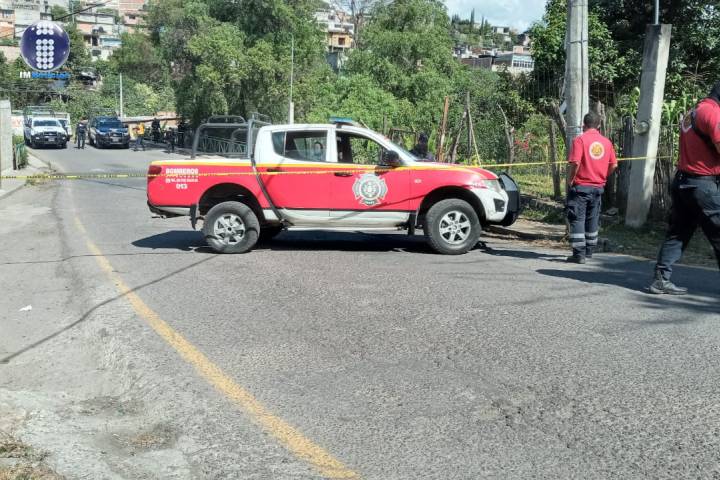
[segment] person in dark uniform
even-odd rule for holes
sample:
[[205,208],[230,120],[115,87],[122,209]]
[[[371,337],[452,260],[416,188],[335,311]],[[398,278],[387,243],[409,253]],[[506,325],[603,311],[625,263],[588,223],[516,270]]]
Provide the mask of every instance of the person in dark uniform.
[[411,151],[412,154],[417,157],[418,160],[423,161],[435,161],[434,155],[429,151],[428,146],[428,141],[429,139],[427,133],[421,133],[418,138],[418,141]]
[[78,123],[76,127],[76,146],[80,149],[84,149],[86,132],[86,119],[81,119]]
[[681,295],[687,293],[687,289],[674,285],[670,280],[673,266],[681,257],[699,225],[712,246],[720,269],[720,81],[714,86],[707,98],[700,101],[695,108],[683,118],[680,133],[680,158],[677,171],[671,187],[672,203],[668,230],[657,259],[654,279],[649,288],[650,293]]
[[602,122],[600,116],[592,112],[584,116],[583,134],[575,138],[571,148],[567,176],[567,201],[566,208],[569,225],[569,234],[573,255],[567,258],[568,262],[584,264],[587,258],[591,258],[598,241],[601,200],[607,178],[617,169],[617,159],[613,144],[597,130]]
[[161,125],[159,120],[155,117],[151,123],[151,134],[154,142],[159,143],[161,140]]
[[165,131],[165,138],[166,142],[168,145],[168,150],[170,153],[174,153],[175,149],[176,139],[176,134],[175,130],[171,127]]

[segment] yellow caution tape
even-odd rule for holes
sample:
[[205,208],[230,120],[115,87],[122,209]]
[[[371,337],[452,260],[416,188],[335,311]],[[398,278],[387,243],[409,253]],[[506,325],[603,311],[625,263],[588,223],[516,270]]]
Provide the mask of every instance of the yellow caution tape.
[[[439,167],[434,165],[391,168],[360,168],[343,170],[325,166],[309,170],[303,170],[263,171],[258,173],[263,176],[290,175],[331,174],[341,173],[352,174],[367,172],[381,172],[410,170],[415,171],[433,170],[438,171],[472,171],[471,168],[482,168],[490,170],[501,168],[533,166],[542,166],[567,164],[567,161],[557,161],[555,162],[526,162],[477,165],[477,166],[454,164],[446,164],[447,166]],[[156,178],[164,177],[169,178],[225,177],[236,176],[255,176],[253,171],[232,172],[186,173],[173,173],[151,174],[143,172],[115,173],[42,174],[26,175],[12,175],[0,176],[0,180],[70,180],[103,179]],[[653,157],[626,157],[616,159],[619,161],[632,161],[649,159]],[[654,157],[658,159],[672,158],[669,156]],[[260,168],[279,168],[264,165]],[[183,160],[179,160],[176,164],[182,164]],[[248,165],[238,165],[238,167],[248,167]],[[213,167],[210,163],[207,167]]]

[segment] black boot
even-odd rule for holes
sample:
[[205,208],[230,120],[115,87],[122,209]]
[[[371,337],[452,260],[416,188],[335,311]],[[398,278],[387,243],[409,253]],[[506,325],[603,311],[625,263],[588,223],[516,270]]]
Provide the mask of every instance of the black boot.
[[573,255],[566,258],[566,262],[568,263],[585,264],[586,260],[584,256],[573,254]]
[[654,281],[649,287],[650,293],[655,294],[683,295],[688,293],[687,288],[682,287],[678,287],[668,280],[664,279],[661,274],[656,272]]

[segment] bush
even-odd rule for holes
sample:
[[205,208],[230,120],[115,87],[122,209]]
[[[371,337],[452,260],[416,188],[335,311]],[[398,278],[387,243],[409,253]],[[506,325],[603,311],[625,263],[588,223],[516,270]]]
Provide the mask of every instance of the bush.
[[13,135],[13,142],[15,165],[17,169],[24,168],[28,163],[28,153],[25,145],[23,136]]

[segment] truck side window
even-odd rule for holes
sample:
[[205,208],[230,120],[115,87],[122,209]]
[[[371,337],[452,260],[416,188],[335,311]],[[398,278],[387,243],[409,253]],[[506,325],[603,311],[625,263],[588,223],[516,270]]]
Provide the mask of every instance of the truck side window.
[[281,131],[272,133],[272,140],[274,151],[278,154],[290,159],[317,162],[323,162],[327,161],[326,155],[327,145],[327,131]]
[[337,141],[338,163],[349,163],[367,165],[377,165],[381,161],[384,150],[382,146],[373,140],[359,135],[337,132]]

